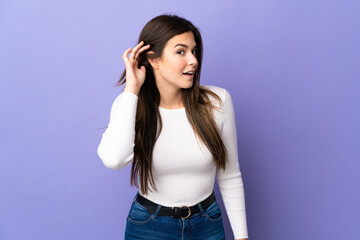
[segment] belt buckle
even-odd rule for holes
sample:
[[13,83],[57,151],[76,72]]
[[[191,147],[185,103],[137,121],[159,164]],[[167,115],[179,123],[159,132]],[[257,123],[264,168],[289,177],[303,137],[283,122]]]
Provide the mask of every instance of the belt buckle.
[[181,217],[182,219],[186,219],[190,217],[191,213],[191,211],[190,207],[186,206],[182,206],[180,207],[181,209],[185,207],[188,209],[188,215],[185,217]]
[[[179,216],[181,217],[179,218],[185,219],[189,218],[191,214],[191,210],[190,207],[186,206],[181,206],[180,209],[184,208],[184,207],[188,209],[188,215],[184,217]],[[174,217],[173,212],[174,214],[174,208],[176,207],[171,207],[172,209],[171,213],[171,217]]]

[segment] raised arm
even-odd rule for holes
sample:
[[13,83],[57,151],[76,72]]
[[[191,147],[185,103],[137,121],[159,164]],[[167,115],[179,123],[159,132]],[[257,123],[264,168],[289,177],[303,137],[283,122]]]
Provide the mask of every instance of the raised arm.
[[228,91],[224,88],[224,102],[222,114],[221,137],[227,149],[228,155],[227,163],[225,171],[221,169],[217,171],[217,179],[219,187],[230,223],[235,237],[237,239],[244,239],[248,238],[245,204],[244,188],[238,161],[237,140],[237,135],[235,117],[232,99]]
[[136,113],[138,98],[138,94],[145,80],[146,72],[145,66],[138,67],[138,62],[139,54],[149,48],[150,45],[143,46],[144,42],[142,41],[132,49],[130,48],[125,51],[122,56],[126,67],[126,85],[123,92],[114,101],[111,109],[110,120],[107,130],[103,133],[102,138],[97,151],[99,156],[106,167],[114,169],[119,169],[125,166],[131,162],[133,158],[133,149],[135,145],[134,141],[135,139],[135,129]]
[[103,134],[97,151],[100,158],[106,167],[114,169],[120,169],[128,164],[132,161],[135,133],[135,121],[138,96],[130,92],[124,91],[114,100],[111,110],[110,117],[110,121],[106,130]]

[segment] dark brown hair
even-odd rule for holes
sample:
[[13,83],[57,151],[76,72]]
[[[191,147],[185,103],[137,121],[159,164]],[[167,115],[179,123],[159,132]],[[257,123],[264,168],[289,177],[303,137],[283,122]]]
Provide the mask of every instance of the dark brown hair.
[[[214,108],[220,109],[212,104],[208,95],[211,95],[223,104],[220,98],[213,92],[199,85],[200,78],[203,49],[202,39],[199,31],[190,21],[175,15],[166,15],[164,14],[151,19],[144,27],[141,32],[137,43],[144,41],[144,46],[150,43],[150,48],[139,54],[138,67],[139,69],[143,64],[146,68],[146,77],[138,95],[135,129],[135,143],[131,174],[131,185],[139,187],[137,177],[139,177],[141,184],[140,191],[146,194],[149,188],[148,181],[156,192],[156,188],[152,173],[152,155],[154,146],[162,128],[162,122],[158,107],[160,100],[160,94],[156,85],[152,67],[147,58],[160,58],[167,41],[174,36],[190,31],[193,33],[197,47],[197,55],[198,67],[194,75],[192,88],[186,89],[182,89],[182,99],[185,109],[187,117],[195,133],[207,147],[213,156],[217,168],[221,168],[225,169],[227,152],[220,135],[219,130],[214,120],[213,113]],[[126,82],[126,70],[124,70],[120,78],[115,86],[120,86]],[[150,55],[149,51],[155,52]]]

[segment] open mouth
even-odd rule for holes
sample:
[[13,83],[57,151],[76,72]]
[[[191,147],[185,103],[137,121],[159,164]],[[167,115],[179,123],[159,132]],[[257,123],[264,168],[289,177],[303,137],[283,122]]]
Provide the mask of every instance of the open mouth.
[[192,77],[194,75],[195,71],[190,71],[183,73],[184,75]]

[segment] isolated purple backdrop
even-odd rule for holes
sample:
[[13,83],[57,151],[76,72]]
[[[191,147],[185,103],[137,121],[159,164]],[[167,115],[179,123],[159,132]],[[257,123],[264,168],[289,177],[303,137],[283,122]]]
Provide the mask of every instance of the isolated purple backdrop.
[[[278,0],[238,1],[48,1],[3,0],[0,4],[0,104],[1,108],[0,195],[0,240],[122,239],[128,210],[137,189],[129,187],[130,165],[118,171],[108,169],[103,166],[96,152],[104,129],[99,129],[108,125],[111,104],[123,88],[112,88],[124,68],[121,56],[127,47],[133,47],[144,24],[155,16],[164,13],[172,13],[189,19],[201,30],[204,43],[204,58],[201,82],[226,88],[232,94],[236,115],[240,167],[244,181],[249,235],[251,240],[357,239],[359,235],[360,209],[359,205],[360,113],[360,67],[359,1],[285,1]],[[233,238],[225,210],[222,205],[227,239]]]

